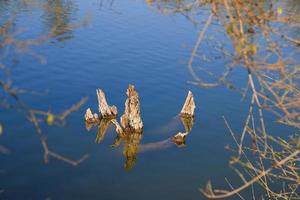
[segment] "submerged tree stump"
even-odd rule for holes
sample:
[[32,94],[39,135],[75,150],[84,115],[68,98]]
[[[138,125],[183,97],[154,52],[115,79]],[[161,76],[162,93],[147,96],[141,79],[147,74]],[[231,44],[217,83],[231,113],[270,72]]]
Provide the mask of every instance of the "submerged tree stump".
[[[125,103],[125,109],[124,113],[120,118],[120,124],[116,118],[117,114],[117,110],[116,106],[108,106],[104,92],[100,89],[96,90],[99,105],[98,105],[101,116],[97,114],[93,114],[90,108],[87,109],[85,115],[85,119],[88,130],[93,126],[98,125],[98,130],[96,138],[96,143],[102,142],[109,127],[113,124],[117,133],[117,136],[112,147],[115,148],[120,145],[123,140],[124,144],[123,154],[126,159],[124,166],[126,170],[130,170],[135,164],[139,150],[140,152],[140,142],[142,138],[143,128],[143,122],[140,113],[140,103],[139,96],[133,85],[129,85],[126,92],[127,96]],[[189,91],[186,98],[183,106],[180,112],[180,118],[185,130],[184,132],[179,132],[175,135],[162,141],[147,145],[144,145],[143,150],[169,147],[175,144],[179,147],[185,146],[185,141],[187,136],[192,130],[194,123],[195,104],[193,95],[191,91]]]
[[189,134],[193,127],[194,123],[194,116],[195,104],[193,95],[191,91],[189,91],[184,104],[180,113],[180,118],[185,128],[185,133],[179,132],[174,136],[171,139],[176,145],[180,147],[185,145],[185,140],[187,135]]
[[179,132],[174,136],[170,139],[179,147],[183,146],[185,145],[185,141],[186,137],[191,131],[193,127],[194,123],[194,118],[192,117],[188,117],[185,115],[186,116],[181,116],[181,121],[185,128],[185,132]]
[[101,114],[102,118],[113,118],[117,116],[117,110],[116,106],[109,106],[107,103],[106,98],[104,93],[101,89],[97,89],[96,91],[99,105],[98,104],[99,110],[99,111]]
[[187,132],[183,133],[182,132],[178,132],[176,135],[171,138],[171,139],[176,145],[180,147],[185,145],[185,139],[188,133]]
[[181,116],[194,117],[195,104],[193,95],[191,91],[189,91],[184,104],[182,109],[180,113]]
[[143,123],[140,114],[140,105],[139,96],[135,89],[133,85],[129,85],[126,93],[128,97],[125,103],[125,111],[120,120],[121,124],[121,125],[125,131],[142,132],[143,127]]
[[94,113],[94,115],[89,107],[86,111],[85,116],[85,121],[90,124],[99,122],[99,118],[98,114]]

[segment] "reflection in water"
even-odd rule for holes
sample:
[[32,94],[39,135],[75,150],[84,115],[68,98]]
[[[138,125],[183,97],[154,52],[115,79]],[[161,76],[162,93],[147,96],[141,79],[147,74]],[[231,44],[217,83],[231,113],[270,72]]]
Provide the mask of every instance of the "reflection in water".
[[98,143],[98,144],[102,142],[105,136],[105,134],[107,130],[112,123],[111,124],[111,119],[101,119],[100,124],[99,123],[96,139],[96,143]]
[[70,15],[74,12],[73,5],[71,1],[63,0],[54,0],[50,1],[47,1],[46,5],[45,6],[45,16],[47,28],[48,26],[51,31],[52,35],[52,37],[56,37],[57,41],[62,41],[73,38],[73,33],[72,31],[73,27],[71,23],[71,19]]
[[193,127],[194,123],[194,117],[185,115],[180,115],[180,117],[181,121],[185,128],[185,133],[179,132],[174,136],[171,138],[173,142],[178,146],[176,147],[181,147],[185,146],[185,141],[186,137],[191,131]]
[[174,146],[174,143],[171,138],[167,138],[167,139],[156,142],[144,144],[141,144],[139,150],[140,153],[151,151],[163,150],[164,149],[169,148]]
[[[127,171],[133,168],[136,162],[138,151],[139,153],[139,148],[140,142],[142,138],[142,133],[140,132],[131,132],[124,135],[117,134],[117,136],[113,145],[111,145],[113,149],[117,148],[122,142],[124,143],[123,148],[123,154],[125,158],[125,162],[124,167]],[[113,124],[112,121],[114,119],[110,119],[102,118],[99,123],[96,123],[92,124],[86,123],[86,129],[89,130],[94,126],[98,126],[98,129],[95,142],[99,144],[103,141],[109,127]]]
[[135,133],[133,133],[126,135],[123,139],[124,143],[123,154],[126,160],[125,161],[124,168],[127,170],[131,170],[134,166],[136,162],[137,156],[139,149],[140,142],[142,138],[142,134],[139,132]]
[[157,135],[169,133],[167,132],[174,132],[172,131],[176,132],[180,127],[181,126],[181,122],[180,115],[177,115],[175,116],[169,121],[165,124],[157,128],[150,132],[153,132],[153,134],[157,134]]
[[[185,146],[185,140],[187,135],[191,132],[194,125],[194,117],[192,117],[184,116],[180,115],[180,119],[185,128],[185,132],[183,133],[180,132],[178,133],[174,136],[170,138],[156,142],[144,144],[141,144],[139,150],[140,154],[142,152],[152,151],[161,150],[175,146],[174,145],[174,143],[177,147],[181,147]],[[173,123],[168,123],[172,126],[168,127],[172,129],[175,124]],[[164,126],[163,129],[167,131],[167,126]],[[177,124],[179,121],[176,120]],[[177,115],[176,118],[174,119],[177,119]]]
[[185,132],[189,133],[189,131],[190,133],[194,125],[194,118],[189,116],[180,116],[181,121],[185,128]]
[[[142,144],[140,144],[142,139],[143,133],[139,132],[131,132],[124,135],[117,134],[114,143],[110,146],[115,150],[123,141],[123,155],[125,158],[124,169],[127,171],[131,170],[135,165],[137,158],[138,153],[142,153],[144,152],[161,150],[175,146],[180,147],[185,146],[185,141],[186,137],[191,131],[193,127],[194,123],[194,117],[180,116],[181,122],[185,128],[185,133],[178,132],[175,136],[157,142]],[[103,141],[106,133],[109,128],[113,123],[111,122],[115,119],[111,119],[101,118],[100,122],[91,124],[86,122],[86,129],[89,131],[93,126],[97,126],[98,128],[95,142],[99,144]],[[165,125],[164,128],[167,132]]]

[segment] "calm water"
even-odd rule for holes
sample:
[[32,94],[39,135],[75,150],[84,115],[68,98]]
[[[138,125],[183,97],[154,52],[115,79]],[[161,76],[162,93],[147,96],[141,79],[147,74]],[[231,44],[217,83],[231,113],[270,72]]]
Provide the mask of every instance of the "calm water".
[[[199,190],[210,178],[218,186],[224,186],[224,175],[231,175],[228,165],[229,154],[223,147],[232,141],[221,116],[226,116],[236,131],[242,130],[241,122],[246,117],[248,100],[242,101],[240,94],[222,87],[211,89],[203,89],[187,83],[192,78],[185,66],[197,36],[198,29],[182,15],[163,15],[155,8],[148,5],[143,1],[118,0],[111,7],[108,2],[102,6],[98,0],[80,1],[73,1],[52,1],[63,8],[63,20],[57,31],[57,36],[40,45],[31,47],[31,54],[16,54],[9,50],[5,62],[12,67],[12,79],[15,86],[46,93],[42,96],[22,95],[23,100],[36,109],[49,110],[59,113],[85,96],[89,96],[89,100],[81,109],[70,116],[63,127],[47,126],[42,127],[50,148],[73,159],[78,159],[85,154],[89,154],[89,158],[81,164],[75,167],[51,158],[47,165],[43,160],[43,150],[32,124],[27,121],[22,113],[13,109],[1,110],[0,117],[5,131],[0,140],[0,144],[5,145],[11,152],[7,155],[0,154],[0,189],[5,190],[0,195],[1,199],[94,199],[204,199]],[[117,134],[110,128],[103,141],[98,145],[95,141],[97,128],[87,131],[83,119],[86,108],[97,109],[96,88],[102,88],[106,93],[108,101],[118,107],[119,113],[123,113],[126,87],[133,83],[140,95],[142,116],[145,126],[141,146],[151,143],[162,141],[172,136],[179,131],[183,131],[183,127],[177,117],[189,89],[194,93],[197,108],[194,127],[187,139],[185,147],[179,148],[173,145],[163,145],[159,148],[140,152],[137,156],[136,162],[131,170],[124,170],[125,157],[122,152],[123,144],[115,149],[110,148]],[[0,1],[0,11],[2,19],[15,12],[14,30],[23,31],[18,37],[25,39],[37,37],[49,31],[57,19],[54,11],[11,1]],[[88,26],[67,27],[63,24],[79,22],[88,17],[91,21]],[[201,49],[209,55],[214,51],[204,42]],[[213,65],[223,66],[229,61],[223,60],[216,60]],[[241,83],[247,73],[241,73],[234,80]],[[270,127],[276,134],[281,130]],[[39,55],[43,57],[43,64],[38,60]],[[207,18],[205,9],[202,17]],[[220,39],[227,39],[224,34]]]

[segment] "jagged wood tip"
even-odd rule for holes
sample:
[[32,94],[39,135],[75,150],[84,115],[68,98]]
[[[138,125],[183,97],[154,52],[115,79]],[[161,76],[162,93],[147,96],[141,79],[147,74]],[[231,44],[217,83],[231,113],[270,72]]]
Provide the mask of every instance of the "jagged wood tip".
[[94,113],[94,115],[89,107],[86,111],[85,116],[85,121],[89,124],[95,123],[99,122],[99,117],[97,113]]
[[114,106],[109,106],[106,100],[105,94],[104,93],[101,89],[97,89],[96,92],[97,93],[99,112],[100,112],[102,117],[105,118],[113,118],[117,116],[117,107],[113,105]]
[[131,131],[138,132],[138,131],[142,132],[143,127],[143,123],[140,114],[140,105],[139,96],[133,85],[129,85],[129,86],[126,93],[128,97],[125,103],[125,111],[120,120],[121,124],[122,127],[127,131]]
[[181,116],[194,117],[195,104],[193,95],[191,91],[189,91],[184,104],[180,113]]

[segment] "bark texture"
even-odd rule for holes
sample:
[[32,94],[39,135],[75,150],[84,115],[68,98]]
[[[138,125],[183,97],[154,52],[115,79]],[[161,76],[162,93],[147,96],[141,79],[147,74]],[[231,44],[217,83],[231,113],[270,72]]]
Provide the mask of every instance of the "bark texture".
[[180,113],[181,116],[187,116],[192,117],[194,116],[195,104],[193,95],[191,91],[189,91],[184,104],[182,109]]
[[186,133],[178,132],[176,135],[171,138],[174,143],[178,146],[180,147],[185,145],[185,139],[188,133]]
[[98,100],[99,107],[99,111],[101,114],[103,119],[104,118],[113,118],[117,116],[117,110],[116,106],[109,106],[107,103],[106,98],[104,93],[101,89],[97,89],[96,91]]
[[99,120],[99,118],[98,114],[95,113],[94,115],[89,107],[86,111],[85,116],[85,121],[88,123],[97,123]]
[[121,124],[121,125],[125,131],[132,131],[136,132],[138,131],[142,131],[143,127],[143,123],[140,114],[140,105],[139,96],[135,89],[133,85],[129,85],[129,86],[126,93],[128,97],[125,103],[125,111],[120,120]]

